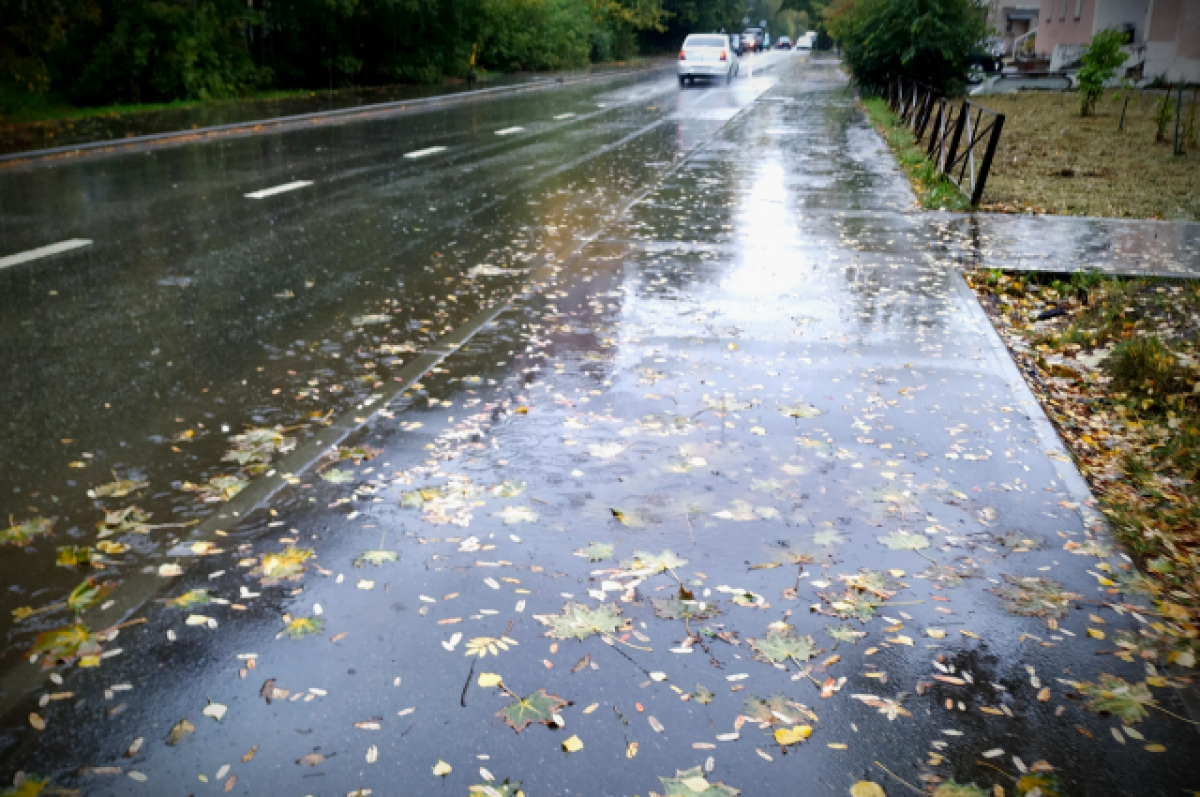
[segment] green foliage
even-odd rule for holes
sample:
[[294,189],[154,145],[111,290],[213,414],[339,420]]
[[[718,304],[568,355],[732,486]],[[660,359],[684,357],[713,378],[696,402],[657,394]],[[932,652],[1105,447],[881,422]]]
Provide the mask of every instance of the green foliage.
[[1120,46],[1124,43],[1125,33],[1119,30],[1110,28],[1099,32],[1092,38],[1082,57],[1082,66],[1077,74],[1080,96],[1081,117],[1094,115],[1096,103],[1102,95],[1105,83],[1112,78],[1116,70],[1127,60],[1128,55],[1120,50]]
[[1111,713],[1117,716],[1126,724],[1136,723],[1148,716],[1145,706],[1153,706],[1157,702],[1150,692],[1147,683],[1128,683],[1118,677],[1102,672],[1098,683],[1081,682],[1074,685],[1086,699],[1085,708],[1098,713]]
[[568,639],[572,638],[583,639],[593,634],[611,634],[616,632],[624,622],[619,617],[621,609],[613,604],[601,604],[596,610],[590,610],[584,605],[576,603],[567,603],[560,615],[536,615],[535,618],[552,629],[545,634],[558,639]]
[[1161,398],[1176,391],[1179,378],[1183,375],[1175,356],[1156,336],[1138,336],[1118,344],[1104,364],[1105,369],[1113,378],[1112,385],[1114,389],[1139,395],[1155,395]]
[[735,797],[742,792],[720,782],[712,783],[707,780],[700,766],[685,770],[678,770],[673,778],[659,777],[665,792],[665,797]]
[[590,35],[592,28],[592,19],[585,5],[574,0],[483,0],[481,10],[482,18],[479,61],[484,67],[503,70],[544,70],[578,68],[587,64],[591,49]]
[[549,725],[553,720],[554,715],[569,703],[558,696],[550,694],[542,687],[527,696],[514,701],[497,712],[497,716],[501,718],[518,733],[532,723],[541,723]]
[[798,663],[812,658],[820,652],[816,647],[814,637],[807,635],[797,636],[791,628],[783,631],[771,630],[763,639],[748,638],[748,643],[756,652],[756,657],[763,661],[778,663],[790,660]]
[[1064,591],[1063,586],[1052,579],[1037,577],[1019,577],[1003,574],[1006,584],[994,588],[990,591],[1001,599],[1006,610],[1014,614],[1025,616],[1045,616],[1062,617],[1067,613],[1070,600],[1080,597],[1074,593]]
[[984,10],[975,0],[836,0],[826,15],[830,33],[843,45],[843,57],[859,85],[871,87],[882,86],[888,77],[904,76],[924,82],[946,93],[955,93],[965,85],[967,58],[987,32]]

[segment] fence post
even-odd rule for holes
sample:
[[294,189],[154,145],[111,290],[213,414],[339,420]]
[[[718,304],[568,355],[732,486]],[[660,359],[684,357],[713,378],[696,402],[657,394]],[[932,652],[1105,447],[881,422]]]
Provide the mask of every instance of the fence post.
[[933,157],[936,148],[939,142],[945,136],[939,136],[939,131],[943,124],[943,114],[946,103],[945,99],[936,99],[937,110],[936,115],[933,119],[932,124],[932,129],[926,155],[928,157]]
[[1184,154],[1180,146],[1180,126],[1182,107],[1182,95],[1183,81],[1181,80],[1178,88],[1177,99],[1177,113],[1173,155],[1180,155]]
[[969,111],[968,101],[964,100],[954,128],[948,153],[945,156],[943,163],[938,166],[944,172],[947,164],[953,164],[956,158],[957,150]]
[[978,206],[981,200],[986,182],[997,146],[1005,119],[1004,114],[996,114],[990,138],[982,161],[978,178],[976,182],[971,200],[971,206]]

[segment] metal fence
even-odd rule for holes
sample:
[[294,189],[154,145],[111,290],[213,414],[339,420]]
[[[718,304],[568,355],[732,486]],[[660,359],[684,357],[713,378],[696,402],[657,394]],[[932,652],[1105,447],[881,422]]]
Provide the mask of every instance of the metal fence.
[[882,93],[889,107],[912,132],[916,143],[920,144],[928,133],[927,154],[939,171],[957,185],[970,199],[971,205],[979,205],[1005,120],[1004,115],[977,104],[968,99],[959,100],[943,97],[933,87],[905,78],[898,78],[889,82]]

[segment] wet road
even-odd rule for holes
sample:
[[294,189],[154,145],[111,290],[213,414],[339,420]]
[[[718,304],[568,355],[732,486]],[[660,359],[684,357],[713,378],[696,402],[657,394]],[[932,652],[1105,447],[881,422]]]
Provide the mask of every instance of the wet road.
[[[60,602],[87,572],[53,566],[56,546],[95,546],[103,511],[138,505],[158,523],[199,522],[195,527],[113,532],[103,576],[123,580],[110,600],[82,613],[92,631],[127,622],[96,667],[63,669],[60,684],[19,658],[38,633],[69,621],[66,610],[39,613],[6,628],[2,781],[23,770],[86,794],[347,794],[457,794],[511,777],[529,794],[698,793],[660,782],[680,770],[751,793],[840,794],[866,776],[901,794],[896,776],[931,788],[943,779],[1053,794],[1040,760],[1056,768],[1065,794],[1172,794],[1189,787],[1195,731],[1157,710],[1133,726],[1086,710],[1072,681],[1153,679],[1153,697],[1177,713],[1173,679],[1110,653],[1139,621],[1104,604],[1140,598],[1107,592],[1089,571],[1120,575],[1123,562],[1088,509],[1086,489],[959,276],[945,227],[923,214],[834,67],[774,53],[734,86],[679,90],[673,79],[631,79],[378,122],[102,160],[0,177],[5,254],[77,237],[93,245],[4,270],[2,494],[13,517],[55,516],[54,535],[3,552],[4,612]],[[261,475],[229,504],[203,504],[181,487],[240,472],[224,455],[247,425],[288,428]],[[562,699],[522,706],[532,724],[516,734],[495,712],[541,688]],[[997,594],[1007,576],[1033,579],[1014,605],[1061,618],[1012,615]],[[112,474],[149,484],[129,496],[88,499]],[[336,437],[347,458],[301,469]],[[782,747],[774,731],[808,726],[811,736]],[[257,200],[243,195],[299,181],[313,183]]]

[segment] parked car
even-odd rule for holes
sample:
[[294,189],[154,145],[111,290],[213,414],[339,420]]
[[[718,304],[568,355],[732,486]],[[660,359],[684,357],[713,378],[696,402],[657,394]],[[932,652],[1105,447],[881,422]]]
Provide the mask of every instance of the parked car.
[[755,28],[747,28],[742,34],[742,43],[743,51],[758,52],[763,50],[765,33],[763,29],[754,27]]
[[679,54],[678,65],[678,74],[680,87],[699,78],[719,80],[727,84],[737,75],[739,68],[739,60],[736,51],[731,48],[728,34],[691,34],[685,40]]
[[789,37],[785,36],[781,36],[777,41],[776,48],[782,50],[788,50],[792,49],[792,43]]

